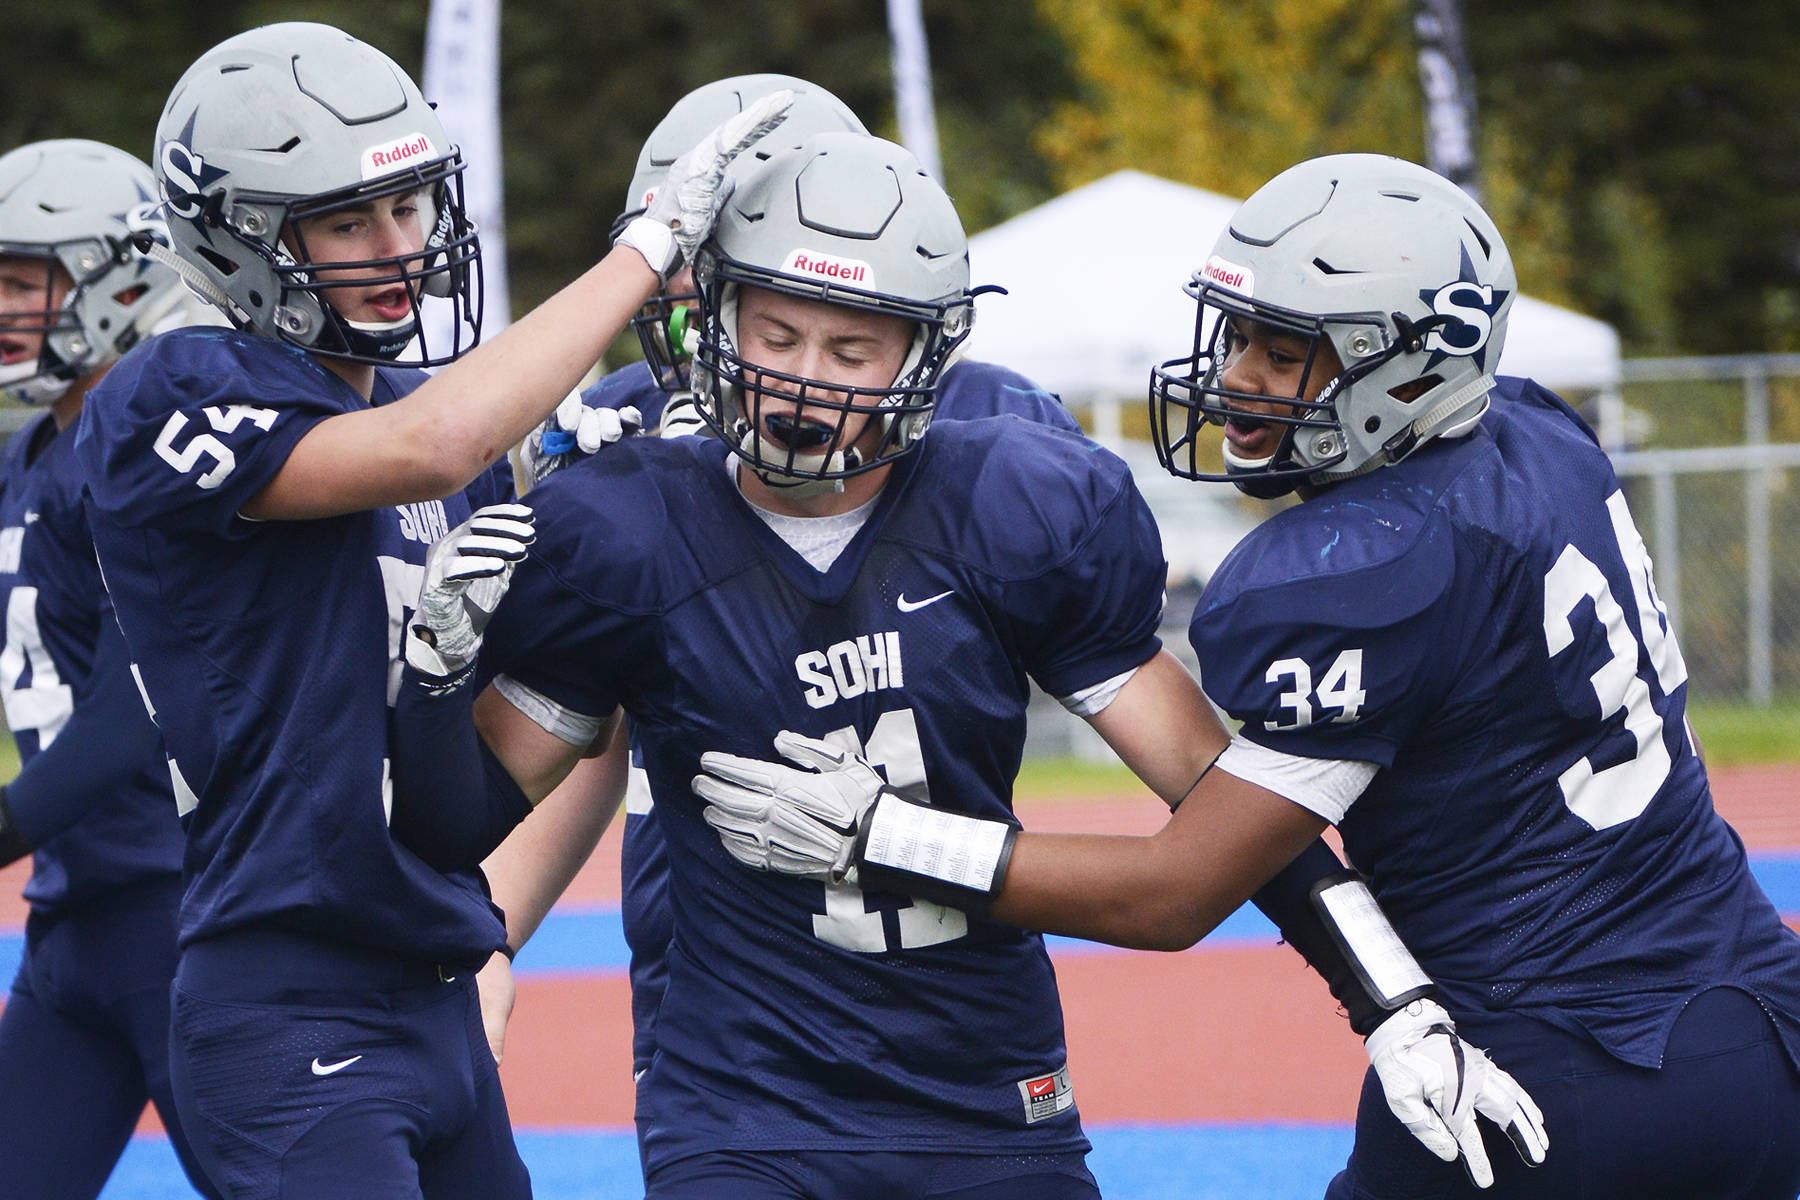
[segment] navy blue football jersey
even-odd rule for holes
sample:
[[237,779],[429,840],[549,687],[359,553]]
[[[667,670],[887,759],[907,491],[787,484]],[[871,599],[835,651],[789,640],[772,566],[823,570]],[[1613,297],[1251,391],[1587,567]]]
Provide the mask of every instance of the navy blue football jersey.
[[1024,741],[1029,677],[1054,694],[1068,695],[1137,667],[1154,655],[1165,569],[1156,528],[1122,461],[1082,438],[1010,417],[935,427],[917,452],[897,462],[865,525],[828,571],[816,571],[764,524],[737,492],[724,444],[712,439],[632,439],[557,474],[533,493],[539,538],[487,632],[489,664],[568,709],[598,716],[621,704],[631,719],[668,847],[673,937],[652,1065],[640,1089],[639,1123],[650,1166],[704,1150],[911,1148],[949,1153],[1019,1153],[1086,1148],[1066,1076],[1060,1008],[1042,938],[945,907],[745,870],[726,854],[689,786],[705,750],[768,757],[775,733],[788,728],[858,749],[909,795],[964,811],[1006,820]]
[[1058,398],[1021,374],[996,364],[964,359],[951,364],[941,378],[934,420],[968,420],[1011,414],[1033,422],[1079,434],[1082,428]]
[[[646,784],[627,797],[622,849],[622,924],[631,953],[629,969],[632,989],[634,1074],[646,1068],[655,1050],[654,1030],[656,1013],[667,976],[664,955],[673,931],[667,897],[667,855]],[[1079,434],[1082,429],[1057,398],[1017,372],[989,363],[960,360],[944,371],[934,421],[965,420],[1011,414],[1033,422]],[[640,362],[607,376],[583,395],[588,403],[617,408],[635,404],[644,415],[646,429],[657,426],[667,396],[658,389],[649,368]],[[634,790],[641,776],[641,754],[633,743]]]
[[[5,603],[4,631],[0,635],[0,694],[23,767],[52,742],[89,691],[101,623],[113,621],[112,605],[100,577],[82,497],[83,478],[74,454],[75,428],[58,431],[48,412],[9,439],[0,466],[0,597]],[[180,870],[182,840],[164,763],[154,756],[149,762],[121,765],[119,793],[98,799],[81,822],[38,847],[24,896],[38,913],[52,913],[77,906],[105,891]]]
[[[123,358],[87,400],[76,447],[88,480],[95,545],[117,613],[170,757],[168,765],[187,835],[182,944],[260,922],[420,958],[454,961],[484,956],[503,942],[503,928],[479,878],[439,875],[389,838],[388,710],[400,676],[401,631],[420,587],[427,548],[479,505],[511,495],[504,460],[462,495],[321,520],[260,522],[240,517],[239,509],[272,480],[299,439],[320,420],[365,406],[364,398],[303,352],[278,342],[222,329],[190,329],[152,339]],[[381,368],[376,375],[375,402],[389,402],[425,380],[421,372]]]
[[1703,988],[1732,983],[1760,996],[1793,1052],[1800,1051],[1800,944],[1750,876],[1740,839],[1715,813],[1685,722],[1686,671],[1618,480],[1591,432],[1561,400],[1526,380],[1501,379],[1490,410],[1471,436],[1434,443],[1404,462],[1338,485],[1256,528],[1222,564],[1197,607],[1190,632],[1209,696],[1243,723],[1242,736],[1290,755],[1367,761],[1381,768],[1339,824],[1348,858],[1368,875],[1384,910],[1455,1009],[1520,1012],[1596,1041],[1623,1062],[1655,1066],[1684,1003]]

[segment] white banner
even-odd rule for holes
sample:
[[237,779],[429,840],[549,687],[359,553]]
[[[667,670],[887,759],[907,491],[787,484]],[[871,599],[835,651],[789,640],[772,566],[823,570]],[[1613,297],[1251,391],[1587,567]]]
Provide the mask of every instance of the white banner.
[[935,179],[942,181],[932,88],[928,46],[919,0],[888,0],[892,69],[896,98],[896,115],[902,144],[913,153],[925,170]]
[[[451,143],[460,147],[466,166],[463,179],[465,205],[479,229],[485,297],[481,335],[486,341],[510,324],[502,171],[499,89],[500,0],[432,0],[427,28],[422,87],[426,100],[433,102]],[[450,345],[451,304],[446,300],[427,299],[424,314],[428,346],[438,347]]]
[[1479,199],[1479,179],[1473,82],[1463,38],[1459,0],[1419,0],[1414,18],[1425,113],[1427,165]]

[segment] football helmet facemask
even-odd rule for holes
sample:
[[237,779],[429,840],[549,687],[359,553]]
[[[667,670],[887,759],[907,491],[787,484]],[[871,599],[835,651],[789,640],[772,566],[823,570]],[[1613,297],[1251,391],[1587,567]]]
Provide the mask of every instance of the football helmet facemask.
[[[810,491],[841,490],[843,478],[879,467],[914,448],[932,420],[940,374],[974,321],[966,237],[950,198],[903,147],[869,135],[824,132],[774,155],[742,180],[695,259],[701,326],[692,368],[699,415],[771,486]],[[858,388],[761,369],[741,357],[736,341],[739,294],[746,286],[906,320],[915,331],[898,374],[887,387]],[[853,414],[874,414],[881,430],[878,445],[862,451],[843,444],[844,427]],[[762,401],[770,390],[805,406],[806,420],[761,416]]]
[[[482,295],[478,234],[462,203],[462,158],[408,75],[382,52],[328,25],[284,22],[251,30],[215,46],[192,65],[172,91],[157,128],[157,176],[184,278],[242,329],[282,340],[319,354],[375,365],[394,361],[418,337],[417,366],[442,365],[465,353],[479,338]],[[312,261],[298,229],[301,220],[401,197],[413,198],[423,247],[414,253],[342,262]],[[334,287],[378,288],[386,284],[404,288],[408,312],[396,321],[352,322],[341,315],[326,298]],[[450,346],[426,346],[418,306],[423,295],[445,297],[455,305]]]
[[[1269,499],[1302,485],[1325,486],[1401,460],[1433,438],[1466,434],[1485,412],[1517,285],[1512,261],[1494,223],[1474,200],[1445,178],[1405,160],[1370,153],[1319,157],[1286,170],[1245,201],[1185,289],[1198,303],[1193,352],[1152,369],[1150,384],[1151,435],[1164,468],[1182,478],[1231,481],[1248,494]],[[1233,392],[1222,385],[1233,320],[1251,322],[1307,340],[1312,346],[1296,394],[1277,396]],[[1274,452],[1248,460],[1224,442],[1224,472],[1203,470],[1201,429],[1245,417],[1245,405],[1256,405],[1254,421],[1283,427]],[[1321,341],[1330,345],[1342,367],[1310,400],[1303,400]],[[1274,416],[1264,406],[1281,402]]]
[[[146,164],[111,146],[78,138],[29,143],[0,157],[0,256],[17,259],[32,277],[42,268],[42,308],[0,315],[0,358],[12,358],[36,339],[36,354],[0,366],[0,390],[26,404],[45,405],[60,399],[74,381],[100,371],[149,334],[191,322],[200,307],[175,273],[143,256],[133,239],[150,238],[167,247],[168,233],[157,210],[154,175]],[[52,304],[60,272],[69,285],[60,304]]]
[[[784,89],[794,92],[794,100],[780,126],[741,153],[732,163],[729,175],[738,181],[779,149],[797,144],[815,133],[838,131],[866,133],[864,125],[842,101],[816,84],[783,74],[751,74],[715,81],[692,91],[676,103],[649,136],[641,150],[622,213],[611,230],[614,239],[634,217],[641,215],[665,180],[672,162],[715,128],[757,100]],[[667,393],[681,392],[689,387],[689,366],[697,333],[693,318],[698,297],[690,290],[654,295],[632,322],[655,381]]]

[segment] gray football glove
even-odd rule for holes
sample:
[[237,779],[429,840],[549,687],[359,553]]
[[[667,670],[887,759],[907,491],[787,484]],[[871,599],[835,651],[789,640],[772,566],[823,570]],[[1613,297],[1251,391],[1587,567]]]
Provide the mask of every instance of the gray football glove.
[[692,780],[693,791],[709,803],[703,817],[716,830],[729,854],[750,868],[831,883],[855,882],[855,849],[862,816],[887,787],[884,779],[866,761],[829,743],[783,730],[774,739],[775,750],[797,767],[716,752],[702,754],[702,774]]
[[427,555],[425,575],[406,646],[407,663],[434,683],[455,683],[471,665],[479,649],[483,630],[509,586],[511,573],[534,539],[534,513],[523,504],[509,503],[484,507],[432,545]]
[[1472,1180],[1479,1189],[1493,1185],[1493,1172],[1484,1150],[1477,1117],[1486,1117],[1506,1133],[1527,1165],[1543,1163],[1548,1142],[1541,1111],[1529,1095],[1509,1074],[1491,1062],[1484,1051],[1461,1040],[1448,1013],[1433,1000],[1415,1000],[1382,1022],[1366,1039],[1366,1049],[1393,1113],[1428,1150],[1449,1163],[1461,1156]]
[[637,250],[665,284],[710,234],[716,215],[729,197],[732,183],[726,172],[733,158],[779,125],[794,99],[794,92],[785,89],[766,96],[728,120],[675,160],[643,214],[629,222],[615,241]]
[[914,801],[890,786],[864,758],[821,740],[782,730],[773,745],[795,767],[716,752],[701,755],[702,774],[691,781],[694,792],[709,803],[703,814],[733,858],[749,867],[808,879],[898,892],[983,915],[1003,887],[1016,829],[1006,822],[945,811]]

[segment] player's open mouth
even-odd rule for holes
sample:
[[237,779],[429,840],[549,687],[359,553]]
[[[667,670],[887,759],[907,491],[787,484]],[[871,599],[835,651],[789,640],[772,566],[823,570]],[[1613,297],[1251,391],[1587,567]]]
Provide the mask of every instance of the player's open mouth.
[[763,415],[762,424],[765,437],[793,450],[807,452],[820,450],[832,441],[836,433],[835,426],[791,413],[772,413]]
[[368,298],[366,302],[381,320],[390,322],[402,320],[411,314],[412,308],[410,297],[404,288],[390,288],[382,291]]
[[1248,457],[1261,457],[1267,452],[1263,448],[1265,443],[1279,438],[1281,432],[1273,423],[1244,414],[1235,413],[1224,421],[1225,436],[1235,451]]
[[9,337],[0,337],[0,365],[12,365],[24,361],[35,353],[31,342]]

